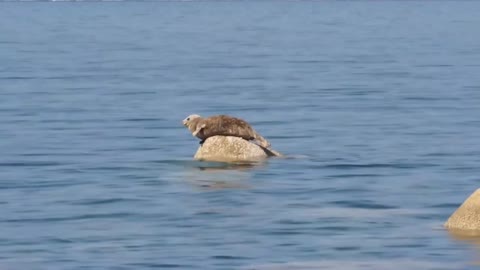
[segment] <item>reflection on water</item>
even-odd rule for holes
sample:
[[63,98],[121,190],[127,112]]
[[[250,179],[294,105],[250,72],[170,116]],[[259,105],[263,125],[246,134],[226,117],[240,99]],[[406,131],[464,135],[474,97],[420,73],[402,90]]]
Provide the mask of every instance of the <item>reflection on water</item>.
[[255,168],[259,168],[265,165],[265,163],[261,162],[255,162],[245,163],[247,162],[239,163],[227,163],[207,162],[203,162],[199,164],[197,168],[203,171],[233,171],[231,170],[238,171],[249,171]]
[[480,265],[480,230],[464,230],[452,229],[448,229],[447,231],[450,237],[454,240],[459,242],[460,243],[464,243],[470,246],[474,249],[475,249],[474,254],[473,262],[472,263],[476,265]]
[[187,167],[185,171],[184,179],[193,186],[202,188],[203,189],[213,190],[220,189],[246,189],[250,188],[248,183],[252,176],[254,170],[264,167],[265,163],[230,163],[208,162],[195,162],[192,167]]

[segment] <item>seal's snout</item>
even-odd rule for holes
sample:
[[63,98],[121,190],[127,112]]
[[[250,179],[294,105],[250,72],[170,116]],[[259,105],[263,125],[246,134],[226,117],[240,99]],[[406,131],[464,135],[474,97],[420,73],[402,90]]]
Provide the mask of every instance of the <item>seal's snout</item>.
[[187,121],[186,120],[182,120],[182,123],[185,127],[187,125]]

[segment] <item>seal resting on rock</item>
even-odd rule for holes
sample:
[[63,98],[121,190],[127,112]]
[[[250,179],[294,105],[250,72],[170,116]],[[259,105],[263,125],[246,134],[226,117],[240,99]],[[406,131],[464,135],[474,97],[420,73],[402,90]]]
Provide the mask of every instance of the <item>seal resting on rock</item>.
[[192,135],[201,139],[200,145],[208,138],[216,135],[240,137],[248,141],[255,140],[262,148],[268,148],[271,144],[257,132],[244,120],[234,117],[226,115],[218,115],[205,118],[193,113],[183,120],[183,125],[187,127],[192,133]]

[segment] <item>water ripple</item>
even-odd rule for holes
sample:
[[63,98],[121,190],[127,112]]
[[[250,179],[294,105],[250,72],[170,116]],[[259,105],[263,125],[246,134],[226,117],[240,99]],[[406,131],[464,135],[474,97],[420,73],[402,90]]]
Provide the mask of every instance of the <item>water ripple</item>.
[[127,217],[131,217],[136,216],[135,214],[126,212],[116,212],[118,213],[96,214],[89,214],[73,216],[63,217],[55,217],[35,218],[13,219],[6,219],[0,222],[3,223],[46,223],[55,222],[70,221],[85,220],[108,219],[121,219]]

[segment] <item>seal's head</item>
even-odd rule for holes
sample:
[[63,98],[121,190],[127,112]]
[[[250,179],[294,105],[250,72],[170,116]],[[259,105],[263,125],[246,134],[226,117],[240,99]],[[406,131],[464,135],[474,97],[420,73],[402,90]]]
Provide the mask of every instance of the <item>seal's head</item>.
[[183,125],[187,127],[188,127],[192,120],[199,118],[200,118],[200,115],[195,114],[191,114],[193,115],[190,115],[182,121]]

